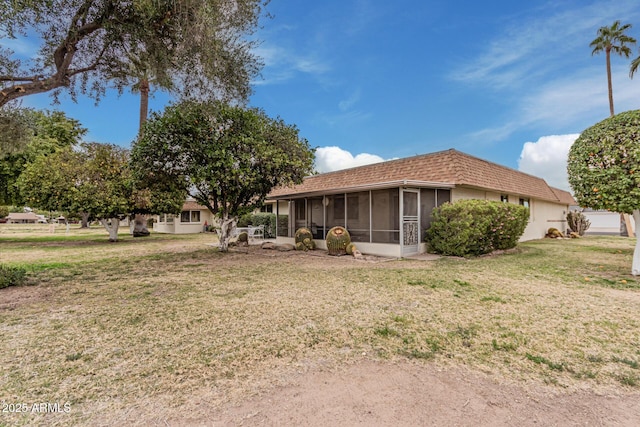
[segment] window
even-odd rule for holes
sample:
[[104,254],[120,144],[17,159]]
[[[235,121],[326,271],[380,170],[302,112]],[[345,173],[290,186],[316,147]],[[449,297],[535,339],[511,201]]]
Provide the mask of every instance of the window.
[[529,198],[520,198],[519,200],[519,204],[523,206],[528,208],[530,207],[530,203]]
[[185,223],[199,223],[200,221],[200,211],[182,211],[181,214],[180,218],[180,222]]
[[506,203],[510,202],[509,201],[509,199],[508,195],[502,194],[500,197],[501,202]]
[[261,207],[260,212],[267,213],[273,213],[273,204],[266,204]]

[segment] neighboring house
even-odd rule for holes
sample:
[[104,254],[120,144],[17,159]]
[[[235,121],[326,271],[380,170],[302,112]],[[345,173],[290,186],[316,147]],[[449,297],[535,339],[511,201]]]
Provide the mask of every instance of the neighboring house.
[[210,225],[214,225],[218,222],[206,206],[199,205],[194,199],[187,199],[182,208],[181,215],[165,214],[156,216],[156,220],[153,224],[153,230],[161,233],[184,234],[198,233],[203,232],[205,224]]
[[280,215],[288,215],[288,201],[280,201],[277,206],[275,200],[266,200],[261,208],[253,213],[276,213],[276,211],[280,211]]
[[40,222],[40,217],[32,212],[27,212],[25,213],[10,213],[7,217],[7,223],[12,224],[34,224]]
[[[326,232],[333,226],[345,226],[361,252],[370,254],[401,257],[426,251],[425,234],[430,225],[432,209],[446,202],[454,202],[461,199],[485,199],[524,205],[530,207],[530,219],[521,241],[542,238],[551,226],[566,232],[566,215],[570,205],[577,204],[569,192],[550,187],[543,179],[450,149],[445,151],[379,163],[307,177],[301,185],[274,190],[266,199],[278,202],[276,214],[289,214],[288,230],[278,230],[278,242],[292,242],[296,229],[304,226],[310,228],[319,247],[323,248]],[[281,212],[282,201],[288,201],[288,211]]]

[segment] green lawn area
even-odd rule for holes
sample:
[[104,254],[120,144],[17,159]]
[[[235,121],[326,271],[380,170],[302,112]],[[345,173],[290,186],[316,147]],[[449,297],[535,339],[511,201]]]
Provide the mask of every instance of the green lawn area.
[[45,414],[0,413],[0,425],[75,425],[118,424],[117,419],[133,411],[144,422],[179,410],[191,413],[231,402],[285,383],[293,372],[303,372],[315,366],[354,363],[364,359],[386,360],[411,359],[418,363],[465,367],[516,383],[546,384],[561,389],[640,391],[640,282],[630,275],[634,239],[598,236],[572,240],[541,240],[522,244],[510,253],[471,259],[444,258],[434,261],[395,260],[371,262],[299,252],[281,253],[254,248],[221,255],[213,245],[217,239],[211,234],[179,236],[153,234],[147,238],[134,239],[123,233],[119,243],[108,243],[104,229],[49,233],[42,229],[9,229],[0,227],[0,263],[28,268],[29,285],[0,289],[0,327],[3,335],[0,356],[0,401],[7,403],[69,403],[69,413]]

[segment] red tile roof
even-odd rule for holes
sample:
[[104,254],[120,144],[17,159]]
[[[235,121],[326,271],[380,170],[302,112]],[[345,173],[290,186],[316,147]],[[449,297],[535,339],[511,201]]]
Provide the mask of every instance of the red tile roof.
[[279,188],[271,192],[268,198],[273,199],[314,194],[333,193],[349,190],[354,192],[358,188],[382,187],[386,184],[399,185],[406,181],[413,186],[451,187],[455,185],[523,196],[566,204],[576,204],[570,194],[564,191],[550,187],[543,179],[451,149],[449,150],[379,163],[306,177],[302,184],[292,187]]

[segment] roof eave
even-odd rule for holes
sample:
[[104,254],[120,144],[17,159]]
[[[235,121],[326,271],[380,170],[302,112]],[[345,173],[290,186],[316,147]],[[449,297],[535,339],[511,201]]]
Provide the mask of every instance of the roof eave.
[[353,192],[374,190],[399,187],[426,188],[443,188],[450,189],[455,187],[455,183],[443,182],[434,182],[407,180],[399,180],[395,181],[391,181],[370,184],[366,184],[355,186],[343,187],[303,192],[297,192],[280,194],[275,196],[267,196],[266,200],[277,200],[293,198],[309,197],[313,197],[336,194]]

